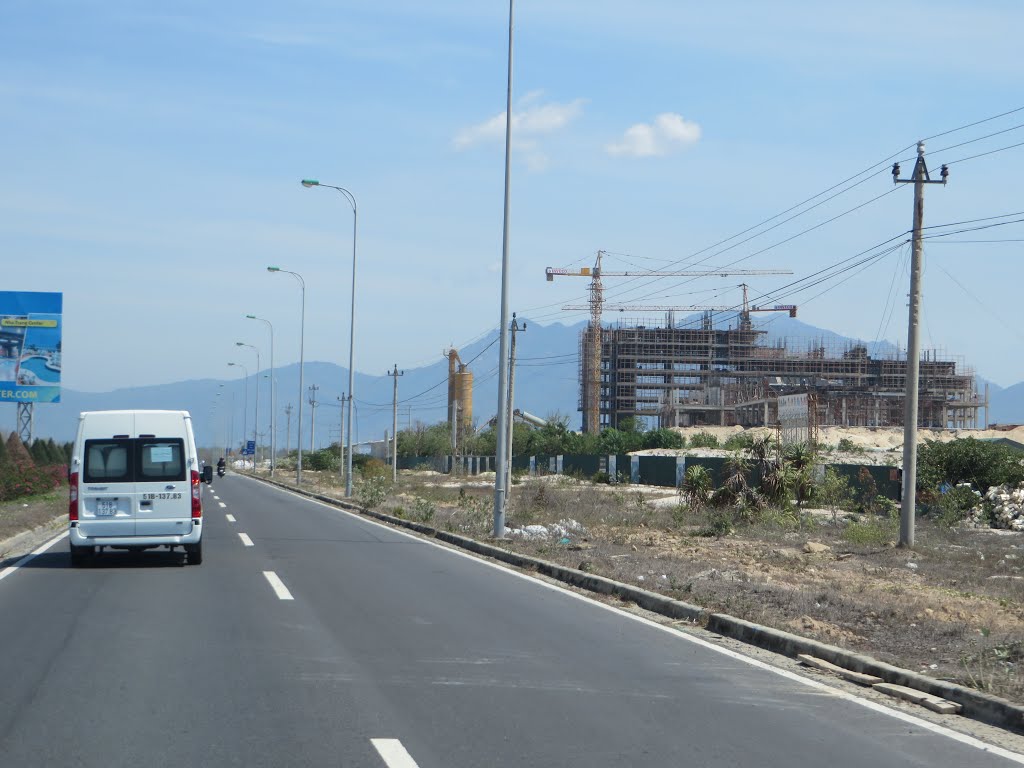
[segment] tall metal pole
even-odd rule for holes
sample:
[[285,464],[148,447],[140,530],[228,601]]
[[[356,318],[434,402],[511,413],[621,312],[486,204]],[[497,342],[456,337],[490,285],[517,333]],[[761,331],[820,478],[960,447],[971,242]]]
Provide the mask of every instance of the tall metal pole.
[[393,379],[393,429],[392,434],[393,446],[392,453],[393,475],[393,482],[397,483],[397,449],[398,411],[397,407],[398,397],[398,378],[404,375],[404,371],[399,371],[396,363],[393,372],[387,372]]
[[[242,364],[234,362],[229,362],[227,366],[232,366],[241,367],[245,373],[245,387],[243,409],[243,440],[247,440],[247,407],[248,385],[248,378],[249,376],[247,367]],[[243,467],[244,465],[244,457],[243,459]]]
[[270,476],[274,477],[276,466],[276,386],[274,356],[274,332],[272,323],[268,320],[254,315],[245,315],[249,319],[254,319],[266,323],[270,331],[270,373],[271,395],[271,416],[270,421],[271,427],[271,457]]
[[257,365],[255,389],[254,440],[253,469],[255,470],[258,459],[259,449],[258,425],[259,407],[259,392],[261,365],[259,349],[254,345],[241,342],[236,342],[236,346],[252,348],[256,354],[257,360]]
[[354,375],[354,344],[356,281],[358,210],[356,198],[348,189],[335,185],[323,184],[316,180],[305,179],[301,182],[306,188],[320,186],[337,190],[350,203],[353,213],[352,261],[349,361],[348,372],[348,421],[346,439],[347,457],[345,498],[350,498],[352,494],[352,463],[353,445],[352,441],[353,421]]
[[302,422],[302,407],[304,395],[303,380],[304,358],[304,330],[305,308],[305,283],[301,275],[293,271],[283,270],[278,267],[270,266],[266,268],[270,272],[280,272],[293,275],[299,281],[301,288],[300,352],[298,413],[297,424],[297,452],[296,485],[301,485],[302,461],[302,442],[301,438]]
[[941,169],[941,180],[931,180],[925,161],[925,143],[919,140],[917,147],[918,156],[911,179],[899,179],[899,163],[894,164],[892,171],[894,183],[914,183],[910,300],[909,307],[903,465],[903,474],[899,546],[910,548],[914,546],[916,503],[916,480],[920,345],[920,315],[922,268],[922,234],[924,199],[924,185],[930,183],[946,184],[949,169],[944,164]]
[[[507,420],[508,384],[508,347],[509,283],[510,167],[512,115],[514,6],[514,0],[509,0],[508,45],[506,117],[504,205],[500,320],[498,327],[500,338],[499,348],[498,403],[497,413],[498,425],[496,466],[503,469],[506,463],[507,435],[510,425]],[[506,487],[504,471],[495,471],[495,477],[493,534],[496,539],[504,537]]]

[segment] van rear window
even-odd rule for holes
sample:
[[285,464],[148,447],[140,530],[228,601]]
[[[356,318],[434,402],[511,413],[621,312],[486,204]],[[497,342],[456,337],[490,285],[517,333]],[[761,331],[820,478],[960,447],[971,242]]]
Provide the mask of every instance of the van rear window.
[[137,454],[138,459],[136,481],[141,482],[185,480],[184,444],[182,438],[139,438],[137,442]]
[[85,483],[119,482],[131,482],[133,478],[133,457],[134,441],[126,438],[113,438],[115,439],[85,440],[83,479]]
[[136,439],[117,438],[85,440],[83,481],[87,483],[182,481],[186,479],[186,471],[183,438],[160,438],[149,437]]

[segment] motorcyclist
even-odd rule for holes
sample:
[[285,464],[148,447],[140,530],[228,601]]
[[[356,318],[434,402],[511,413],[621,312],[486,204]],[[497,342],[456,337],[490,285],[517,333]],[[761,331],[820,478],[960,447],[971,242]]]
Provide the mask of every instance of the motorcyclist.
[[226,463],[224,457],[219,457],[217,464],[217,471],[219,476],[223,476],[225,472]]

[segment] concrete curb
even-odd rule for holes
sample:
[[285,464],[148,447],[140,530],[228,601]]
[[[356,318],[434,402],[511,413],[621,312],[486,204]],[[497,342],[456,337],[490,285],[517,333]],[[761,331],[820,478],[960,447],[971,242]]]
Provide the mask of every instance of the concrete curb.
[[469,538],[364,508],[349,502],[253,475],[247,476],[392,525],[409,529],[469,551],[525,569],[529,569],[576,587],[634,602],[642,608],[671,618],[706,624],[708,631],[794,658],[801,654],[808,654],[853,671],[878,677],[887,682],[915,689],[960,704],[964,716],[1024,734],[1024,707],[1002,698],[949,682],[938,680],[824,643],[720,613],[712,613],[703,608],[607,578],[547,561],[523,555]]

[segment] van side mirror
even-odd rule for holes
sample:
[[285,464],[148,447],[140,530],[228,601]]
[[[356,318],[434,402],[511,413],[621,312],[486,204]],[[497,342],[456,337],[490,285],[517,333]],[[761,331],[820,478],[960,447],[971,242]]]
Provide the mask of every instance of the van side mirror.
[[213,465],[205,465],[203,468],[203,482],[211,483],[213,478]]

